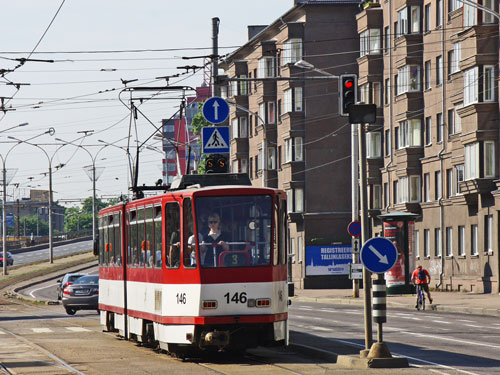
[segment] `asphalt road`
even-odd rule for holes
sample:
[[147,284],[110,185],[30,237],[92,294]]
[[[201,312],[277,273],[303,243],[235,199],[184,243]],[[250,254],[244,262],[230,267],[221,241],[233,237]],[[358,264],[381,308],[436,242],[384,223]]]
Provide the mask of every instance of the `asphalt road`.
[[[384,338],[393,356],[406,356],[414,368],[444,374],[500,374],[500,318],[495,317],[454,314],[432,311],[419,312],[406,310],[390,309],[387,316],[388,323],[383,325]],[[339,354],[353,354],[364,348],[364,329],[363,310],[360,306],[311,303],[295,301],[290,308],[290,329],[293,343],[311,346],[322,350],[338,352],[337,343],[348,344],[352,350],[347,350]],[[32,297],[57,300],[55,279],[25,290],[23,294],[31,294]],[[78,312],[77,315],[83,315],[97,320],[98,316],[91,312]],[[91,273],[97,273],[97,267],[85,271]],[[376,325],[374,325],[374,339],[376,339]],[[64,311],[60,305],[59,310]]]
[[[69,244],[54,246],[53,249],[53,257],[65,256],[73,254],[76,254],[92,250],[93,245],[92,240],[83,241]],[[39,250],[28,251],[20,253],[12,253],[14,260],[14,266],[32,263],[36,262],[41,261],[49,260],[49,249],[47,244],[47,248]]]
[[[390,308],[387,315],[387,323],[383,325],[383,338],[393,355],[407,357],[410,363],[416,366],[437,368],[443,374],[461,373],[466,374],[500,374],[500,318],[495,317],[455,314],[432,311],[422,312]],[[328,348],[329,342],[344,342],[364,349],[364,317],[362,307],[350,305],[336,305],[295,302],[290,309],[290,330],[317,337],[316,345],[324,349]],[[373,338],[376,339],[376,324],[373,324]]]

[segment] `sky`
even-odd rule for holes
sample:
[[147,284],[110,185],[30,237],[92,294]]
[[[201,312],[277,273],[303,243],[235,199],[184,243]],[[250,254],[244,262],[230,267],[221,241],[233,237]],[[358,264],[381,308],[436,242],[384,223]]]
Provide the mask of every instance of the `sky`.
[[[219,17],[219,53],[226,54],[247,42],[247,25],[265,25],[271,23],[293,7],[293,0],[255,0],[243,9],[241,2],[233,0],[206,1],[132,0],[18,0],[2,2],[2,20],[0,26],[0,95],[5,111],[0,112],[0,149],[1,161],[7,172],[7,201],[28,197],[30,189],[49,190],[48,168],[51,164],[54,198],[67,207],[78,205],[76,201],[92,195],[92,183],[86,171],[94,158],[97,174],[96,195],[105,199],[127,193],[130,181],[126,145],[131,123],[128,105],[129,92],[121,92],[124,87],[122,80],[138,80],[127,85],[164,86],[167,81],[163,77],[187,72],[177,67],[203,64],[203,58],[185,60],[181,57],[210,55],[212,46],[212,17]],[[161,120],[168,118],[177,111],[180,103],[179,93],[168,93],[137,105],[147,119],[140,115],[133,125],[133,138],[143,142],[161,125]],[[161,177],[161,143],[152,139],[147,144],[153,149],[144,149],[140,156],[139,184],[151,185]],[[202,71],[168,79],[170,85],[200,86],[204,80]],[[19,59],[29,59],[21,65]],[[114,145],[105,147],[103,141]]]

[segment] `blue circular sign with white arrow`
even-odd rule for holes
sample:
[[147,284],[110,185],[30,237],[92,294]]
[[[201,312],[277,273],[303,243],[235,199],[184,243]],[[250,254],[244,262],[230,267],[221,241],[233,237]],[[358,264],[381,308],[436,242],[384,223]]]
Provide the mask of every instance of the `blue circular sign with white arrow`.
[[207,99],[204,104],[202,110],[203,115],[205,119],[209,122],[213,124],[219,124],[225,121],[229,114],[229,106],[227,102],[223,99],[219,97],[212,97]]
[[392,268],[396,262],[398,255],[397,249],[391,241],[382,237],[377,237],[369,240],[363,245],[360,255],[360,259],[364,266],[370,271],[374,273],[382,273],[386,272]]

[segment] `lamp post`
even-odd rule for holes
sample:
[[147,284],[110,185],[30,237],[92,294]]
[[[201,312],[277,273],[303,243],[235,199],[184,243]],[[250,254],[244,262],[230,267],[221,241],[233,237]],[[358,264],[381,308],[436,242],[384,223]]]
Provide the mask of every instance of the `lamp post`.
[[[59,146],[56,150],[51,157],[39,144],[32,143],[27,140],[21,140],[12,136],[7,137],[16,140],[18,144],[23,143],[36,147],[44,153],[47,158],[48,162],[49,188],[49,198],[48,196],[49,204],[49,262],[53,264],[53,230],[52,219],[53,215],[52,210],[52,205],[53,201],[52,196],[53,193],[52,188],[52,164],[53,158],[59,149],[65,146],[66,144]],[[45,132],[52,135],[56,132],[52,127],[52,131]]]
[[73,145],[74,146],[80,148],[86,152],[90,156],[92,164],[92,179],[91,177],[92,183],[92,229],[93,243],[95,243],[97,235],[96,230],[96,208],[95,204],[96,198],[96,168],[95,164],[98,154],[104,149],[109,146],[106,144],[97,151],[95,155],[92,155],[90,151],[87,150],[84,146],[76,144],[72,142],[63,140],[59,138],[55,138],[56,140],[65,143],[61,147],[65,144]]

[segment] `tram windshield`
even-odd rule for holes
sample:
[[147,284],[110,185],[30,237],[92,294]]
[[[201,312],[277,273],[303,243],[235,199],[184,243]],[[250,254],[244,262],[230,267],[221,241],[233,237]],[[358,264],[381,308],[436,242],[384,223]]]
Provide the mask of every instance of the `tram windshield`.
[[195,201],[195,207],[198,249],[201,267],[213,267],[217,268],[226,267],[253,267],[270,265],[271,259],[271,229],[273,214],[272,196],[267,195],[258,196],[235,196],[213,197],[198,197]]

